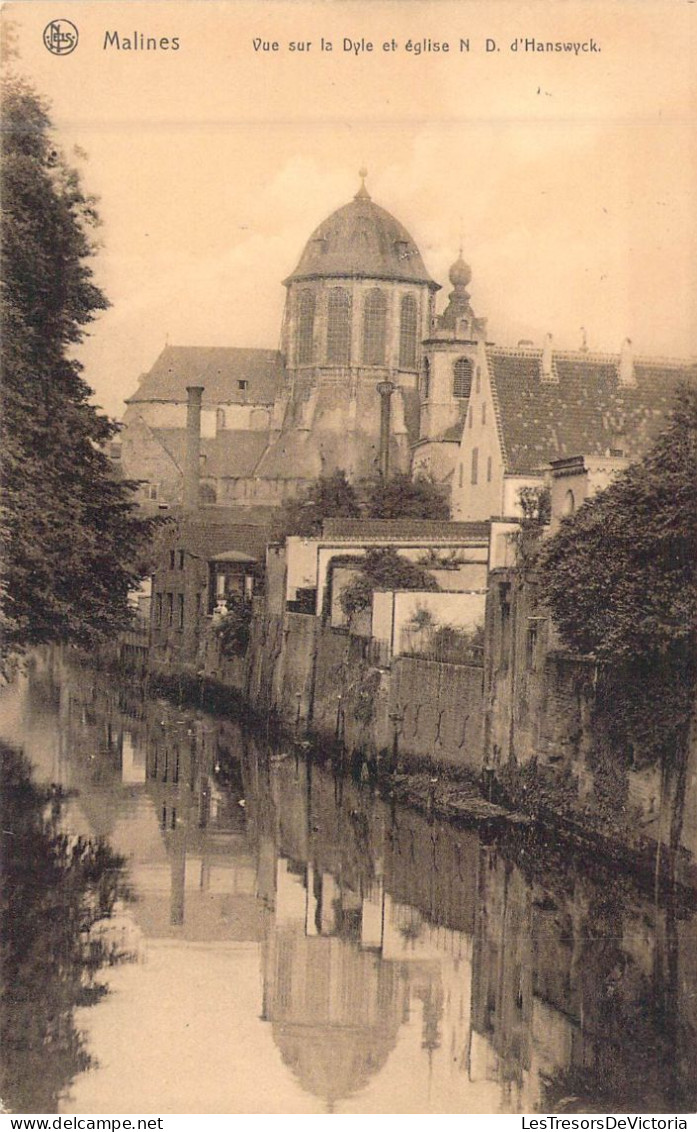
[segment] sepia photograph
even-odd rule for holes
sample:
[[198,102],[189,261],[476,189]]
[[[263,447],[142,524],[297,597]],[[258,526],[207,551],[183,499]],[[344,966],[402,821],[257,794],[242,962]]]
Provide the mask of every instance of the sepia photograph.
[[694,1129],[697,1082],[697,5],[679,0],[197,0],[10,0],[2,6],[0,512],[1,989],[0,1121],[3,1129],[183,1129],[176,1117],[392,1114],[473,1117],[476,1128]]

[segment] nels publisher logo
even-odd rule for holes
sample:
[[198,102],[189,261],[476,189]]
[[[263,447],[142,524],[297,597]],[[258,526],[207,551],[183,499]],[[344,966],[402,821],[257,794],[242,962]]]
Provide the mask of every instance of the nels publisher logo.
[[79,36],[77,27],[70,21],[66,19],[58,19],[50,22],[43,31],[43,41],[46,48],[55,55],[66,55],[72,53],[77,46]]

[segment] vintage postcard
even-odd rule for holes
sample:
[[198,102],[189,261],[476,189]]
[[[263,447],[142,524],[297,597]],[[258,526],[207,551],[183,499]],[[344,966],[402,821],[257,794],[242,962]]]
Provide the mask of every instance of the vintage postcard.
[[138,1115],[132,1127],[173,1129],[177,1114],[458,1114],[489,1121],[640,1114],[631,1128],[687,1129],[697,1106],[697,725],[695,707],[697,344],[697,4],[663,1],[306,0],[151,2],[33,0],[3,5],[3,462],[5,574],[0,735],[4,773],[3,1111],[7,1114]]

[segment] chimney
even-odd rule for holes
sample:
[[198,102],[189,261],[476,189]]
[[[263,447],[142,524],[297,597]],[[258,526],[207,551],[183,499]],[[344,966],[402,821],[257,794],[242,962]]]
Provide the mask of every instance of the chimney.
[[199,501],[199,476],[201,425],[201,406],[204,387],[198,386],[187,386],[187,395],[186,452],[185,459],[183,493],[183,508],[185,513],[192,513],[198,511]]
[[619,383],[621,387],[636,387],[636,377],[634,369],[634,364],[632,342],[630,338],[625,338],[621,348],[619,363]]
[[553,364],[552,343],[553,337],[551,333],[546,333],[543,344],[541,363],[541,380],[544,382],[553,383],[557,383],[557,377],[555,373]]

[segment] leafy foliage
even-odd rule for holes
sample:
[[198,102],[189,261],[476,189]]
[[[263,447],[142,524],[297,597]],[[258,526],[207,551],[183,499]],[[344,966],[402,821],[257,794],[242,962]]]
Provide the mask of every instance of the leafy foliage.
[[117,427],[88,402],[91,392],[70,352],[83,338],[86,326],[108,303],[92,276],[93,233],[98,221],[94,200],[82,191],[78,175],[54,148],[46,105],[19,79],[8,79],[3,86],[2,179],[2,362],[3,538],[5,586],[2,596],[2,624],[6,654],[40,642],[74,642],[87,646],[128,623],[127,592],[139,580],[134,562],[149,537],[152,524],[136,517],[130,486],[115,480],[104,449]]
[[412,479],[408,474],[398,473],[386,479],[381,477],[367,481],[363,484],[366,499],[365,504],[366,515],[370,518],[387,519],[409,518],[449,520],[449,505],[434,481],[422,475]]
[[344,471],[339,470],[327,476],[321,476],[309,487],[301,498],[284,502],[274,525],[273,537],[278,542],[289,536],[314,537],[321,535],[323,520],[333,518],[359,518],[388,519],[401,518],[424,519],[449,519],[449,510],[447,502],[433,481],[423,476],[413,480],[408,475],[400,473],[385,480],[381,477],[364,480],[355,487],[349,482]]
[[644,459],[625,471],[615,483],[563,520],[559,532],[542,546],[535,562],[543,593],[567,646],[605,661],[601,697],[611,731],[649,752],[673,758],[685,743],[697,669],[697,389],[681,389],[668,427]]
[[524,520],[544,525],[549,523],[551,516],[551,494],[549,488],[545,486],[524,486],[519,489],[518,497]]
[[302,497],[296,500],[286,500],[282,506],[274,526],[273,537],[277,542],[289,536],[315,537],[321,534],[323,521],[327,518],[358,518],[361,513],[357,495],[354,488],[348,481],[344,471],[338,470],[328,476],[321,476],[306,491]]
[[[129,896],[123,878],[124,860],[114,854],[103,841],[71,840],[57,830],[62,801],[59,793],[39,789],[31,778],[29,765],[20,753],[0,743],[3,783],[3,865],[0,892],[2,935],[2,1008],[0,1016],[3,1056],[0,1071],[0,1091],[4,1102],[13,1112],[58,1112],[58,1099],[76,1074],[89,1067],[91,1060],[74,1022],[73,1008],[92,1004],[106,992],[106,987],[94,979],[100,967],[123,958],[88,936],[90,927],[112,912],[117,899]],[[50,802],[51,815],[44,814]]]
[[372,595],[375,590],[410,590],[439,591],[439,586],[433,576],[419,566],[400,556],[393,547],[371,548],[366,553],[360,573],[342,590],[340,602],[343,611],[349,619],[371,606]]
[[215,631],[219,641],[222,654],[228,658],[245,654],[249,643],[252,615],[252,604],[241,595],[230,595],[227,599],[227,611],[216,624]]

